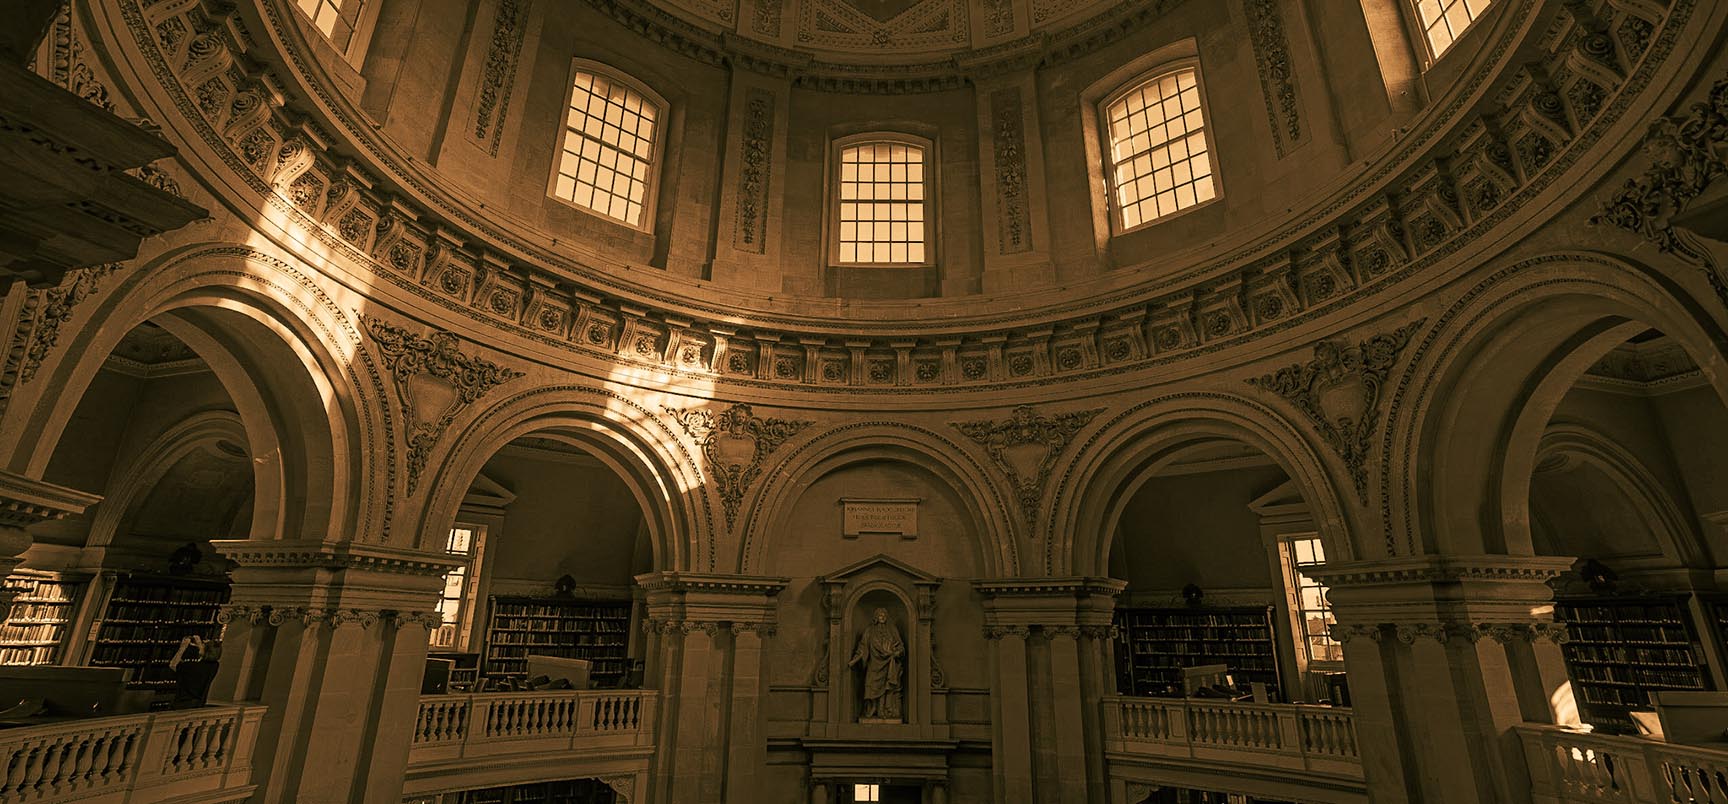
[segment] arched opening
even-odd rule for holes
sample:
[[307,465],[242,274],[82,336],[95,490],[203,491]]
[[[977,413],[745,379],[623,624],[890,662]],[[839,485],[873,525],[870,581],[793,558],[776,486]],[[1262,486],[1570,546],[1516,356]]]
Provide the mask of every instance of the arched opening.
[[635,576],[655,569],[653,537],[642,499],[621,466],[570,431],[552,429],[515,437],[484,460],[446,527],[444,549],[469,561],[447,575],[438,608],[443,623],[430,633],[431,658],[448,664],[451,689],[492,691],[585,688],[636,688],[642,684]]
[[1342,646],[1329,635],[1332,614],[1325,587],[1303,572],[1325,562],[1330,551],[1307,501],[1285,468],[1263,449],[1233,438],[1212,437],[1179,441],[1145,455],[1120,488],[1105,527],[1109,536],[1109,575],[1128,584],[1117,600],[1117,686],[1120,693],[1141,696],[1220,697],[1277,702],[1331,701],[1339,695],[1343,668]]

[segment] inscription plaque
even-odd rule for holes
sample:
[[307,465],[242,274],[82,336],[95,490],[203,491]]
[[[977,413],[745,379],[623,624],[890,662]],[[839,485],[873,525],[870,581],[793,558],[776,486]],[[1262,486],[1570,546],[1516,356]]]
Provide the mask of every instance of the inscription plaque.
[[863,535],[897,535],[906,539],[917,538],[917,506],[921,500],[917,498],[842,498],[840,502],[843,509],[842,525],[844,538],[856,538]]

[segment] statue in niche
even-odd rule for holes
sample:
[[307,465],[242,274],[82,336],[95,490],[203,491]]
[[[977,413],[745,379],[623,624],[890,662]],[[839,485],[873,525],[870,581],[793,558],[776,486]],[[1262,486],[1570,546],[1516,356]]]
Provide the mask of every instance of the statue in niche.
[[861,632],[849,665],[862,667],[864,679],[860,704],[859,722],[902,722],[902,711],[905,647],[900,631],[889,619],[887,611],[883,608],[876,608],[872,615],[872,622]]

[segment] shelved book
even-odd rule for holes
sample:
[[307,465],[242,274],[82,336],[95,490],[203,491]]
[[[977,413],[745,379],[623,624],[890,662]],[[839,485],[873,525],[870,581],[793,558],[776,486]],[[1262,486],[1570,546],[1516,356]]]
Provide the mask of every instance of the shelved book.
[[1661,597],[1576,599],[1556,603],[1556,619],[1567,624],[1567,639],[1562,649],[1582,719],[1601,731],[1630,734],[1636,731],[1628,712],[1651,709],[1650,691],[1708,689],[1695,632],[1685,616],[1685,598]]
[[183,637],[196,635],[213,645],[221,638],[221,624],[217,622],[218,609],[229,600],[228,582],[201,578],[130,576],[118,578],[102,614],[91,648],[89,665],[126,667],[134,669],[133,686],[147,688],[171,688],[175,681],[168,664]]
[[8,619],[0,629],[0,665],[49,665],[59,663],[71,627],[76,605],[84,585],[82,580],[67,580],[51,574],[41,574],[22,571],[13,574],[5,583],[18,593],[11,606]]
[[525,677],[529,654],[589,660],[591,664],[590,684],[597,688],[616,687],[626,672],[631,606],[630,602],[524,597],[492,597],[492,608],[483,656],[483,675],[494,678]]
[[1183,668],[1220,664],[1227,666],[1237,685],[1245,689],[1253,682],[1263,682],[1273,691],[1280,689],[1271,607],[1122,608],[1117,610],[1119,687],[1125,694],[1144,696],[1181,696]]

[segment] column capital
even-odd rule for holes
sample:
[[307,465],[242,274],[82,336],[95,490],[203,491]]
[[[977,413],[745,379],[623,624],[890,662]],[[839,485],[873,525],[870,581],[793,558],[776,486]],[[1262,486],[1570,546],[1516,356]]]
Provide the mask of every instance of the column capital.
[[1464,556],[1424,556],[1352,562],[1333,562],[1303,571],[1329,587],[1328,596],[1339,622],[1351,625],[1449,625],[1481,623],[1520,624],[1551,622],[1553,592],[1547,582],[1569,569],[1573,559],[1560,557],[1485,555]]
[[789,583],[789,578],[672,571],[639,574],[634,580],[644,590],[648,617],[655,620],[713,623],[770,623],[773,619],[775,598]]
[[394,611],[417,611],[432,608],[444,574],[467,563],[467,558],[440,551],[428,552],[392,546],[346,542],[299,540],[219,540],[212,543],[219,553],[235,563],[232,603],[276,609],[358,610],[371,612]]
[[1105,626],[1111,624],[1116,597],[1126,586],[1125,582],[1106,577],[1059,577],[974,580],[972,585],[984,598],[985,620],[987,625],[1043,626],[1048,627]]

